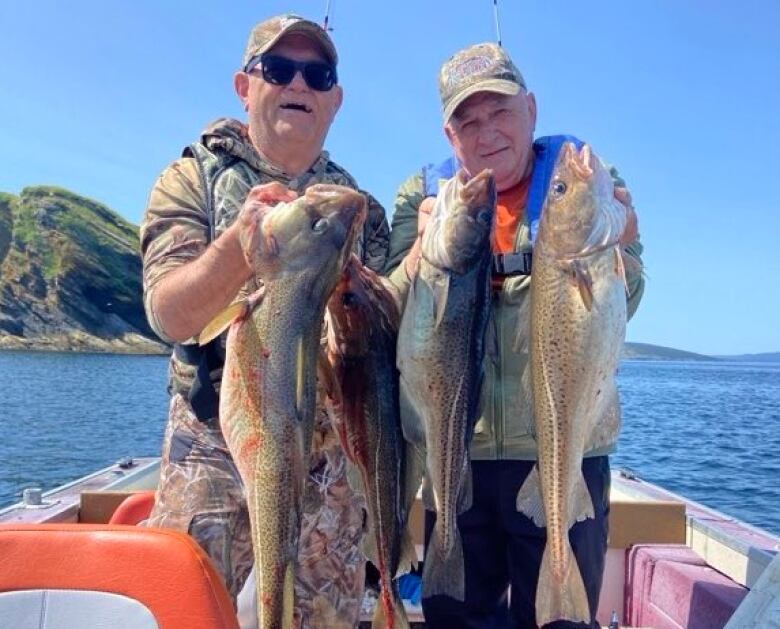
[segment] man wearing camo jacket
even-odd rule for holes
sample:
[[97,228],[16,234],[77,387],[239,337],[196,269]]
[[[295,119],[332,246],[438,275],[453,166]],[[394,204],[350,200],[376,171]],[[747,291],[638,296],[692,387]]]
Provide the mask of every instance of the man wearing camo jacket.
[[[241,481],[220,430],[218,413],[221,372],[224,359],[224,335],[202,348],[194,340],[204,327],[242,292],[255,290],[253,276],[241,250],[239,212],[252,212],[257,205],[244,202],[250,190],[269,202],[292,199],[314,183],[342,184],[357,189],[356,181],[323,151],[324,139],[343,98],[336,78],[337,54],[330,36],[316,24],[292,14],[270,18],[253,28],[233,86],[247,113],[247,123],[219,118],[162,173],[152,188],[141,229],[145,307],[150,324],[160,337],[174,344],[169,373],[170,408],[163,446],[160,481],[149,525],[188,531],[213,559],[235,601],[253,565],[249,518]],[[346,485],[344,457],[320,404],[307,484],[296,578],[296,624],[303,627],[350,627],[356,625],[363,593],[364,558],[358,546],[363,532],[363,501]],[[385,264],[389,231],[383,208],[370,194],[367,223],[355,247],[366,266],[378,271]]]

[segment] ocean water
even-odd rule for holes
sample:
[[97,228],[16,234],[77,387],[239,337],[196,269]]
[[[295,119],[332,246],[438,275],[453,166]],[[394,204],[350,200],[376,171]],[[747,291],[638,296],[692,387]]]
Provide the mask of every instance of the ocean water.
[[[780,535],[780,364],[769,364],[625,361],[621,365],[618,378],[623,408],[623,429],[613,466],[627,467],[643,479]],[[0,380],[3,392],[0,408],[0,506],[19,500],[23,488],[37,484],[46,490],[111,464],[125,456],[159,455],[167,407],[166,379],[167,359],[163,357],[9,352],[0,352]]]

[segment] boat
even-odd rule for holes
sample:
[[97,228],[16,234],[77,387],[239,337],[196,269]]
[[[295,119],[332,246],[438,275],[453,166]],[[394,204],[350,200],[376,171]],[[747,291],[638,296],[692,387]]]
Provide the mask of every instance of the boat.
[[[610,531],[604,580],[597,618],[604,627],[704,628],[708,629],[780,626],[780,559],[776,559],[780,545],[779,537],[646,481],[623,469],[612,471],[610,510]],[[134,525],[145,518],[152,504],[159,473],[159,458],[145,457],[122,461],[44,493],[32,488],[25,490],[23,500],[0,511],[0,627],[22,629],[3,622],[3,597],[29,588],[29,582],[13,587],[13,573],[19,568],[9,563],[8,545],[14,543],[14,537],[24,533],[33,545],[59,532],[75,536],[70,549],[79,557],[78,543],[89,543],[90,537],[119,533],[118,545],[131,544],[138,535],[156,534],[154,530]],[[209,585],[215,592],[193,589],[218,602],[217,612],[229,617],[232,610],[223,610],[228,597],[220,581],[211,575]],[[421,559],[423,511],[418,498],[412,513],[410,526]],[[44,562],[24,570],[36,572],[39,589],[53,587],[45,583],[52,564]],[[412,626],[425,627],[420,606],[404,599]],[[159,624],[147,625],[163,629],[184,626],[159,619],[177,618],[175,611],[159,615],[152,611]],[[179,599],[175,605],[188,620],[186,626],[195,627],[190,618],[193,596],[190,590],[185,611]],[[369,626],[371,597],[368,593],[361,626]],[[238,627],[230,617],[224,626],[213,618],[203,627]],[[193,541],[191,550],[198,562],[209,562]],[[94,568],[86,561],[79,568],[88,574]],[[160,556],[161,565],[171,564],[171,557]],[[79,629],[91,627],[81,615]],[[110,627],[146,627],[113,623]],[[117,555],[116,546],[105,551]],[[17,553],[17,561],[29,563]],[[87,541],[76,541],[79,533]]]

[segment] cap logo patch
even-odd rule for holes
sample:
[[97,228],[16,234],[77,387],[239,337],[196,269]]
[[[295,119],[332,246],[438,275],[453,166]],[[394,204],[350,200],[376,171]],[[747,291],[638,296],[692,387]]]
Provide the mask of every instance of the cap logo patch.
[[453,67],[449,74],[448,81],[448,86],[451,87],[469,77],[480,74],[483,74],[493,65],[494,61],[491,57],[485,56],[471,57]]

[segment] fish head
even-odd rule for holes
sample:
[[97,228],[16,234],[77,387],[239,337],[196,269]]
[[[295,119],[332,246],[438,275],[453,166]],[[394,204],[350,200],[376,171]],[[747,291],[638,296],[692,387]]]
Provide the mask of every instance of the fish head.
[[277,279],[309,269],[329,269],[333,263],[343,265],[368,211],[365,195],[344,186],[328,184],[315,184],[306,189],[305,194],[288,203],[281,203],[270,210],[263,218],[261,229],[264,236],[260,263],[255,266],[259,276],[266,281]]
[[587,144],[578,151],[572,142],[567,142],[561,149],[554,168],[541,217],[538,241],[543,241],[546,249],[558,257],[569,258],[589,253],[616,245],[625,227],[627,218],[625,208],[614,198],[614,185],[608,170]]
[[364,333],[368,328],[371,305],[358,273],[356,266],[360,262],[355,259],[350,259],[343,271],[327,304],[328,320],[328,346],[331,353],[350,358],[364,357],[368,352],[368,336]]
[[353,253],[340,276],[328,302],[328,344],[330,353],[350,358],[362,357],[368,354],[375,334],[380,328],[394,338],[399,324],[398,308],[392,296],[376,274],[364,266]]
[[485,252],[489,250],[489,242],[493,226],[497,196],[495,182],[492,171],[487,168],[470,179],[463,169],[454,177],[444,184],[437,198],[430,222],[423,239],[423,255],[435,265],[461,274],[467,272]]

